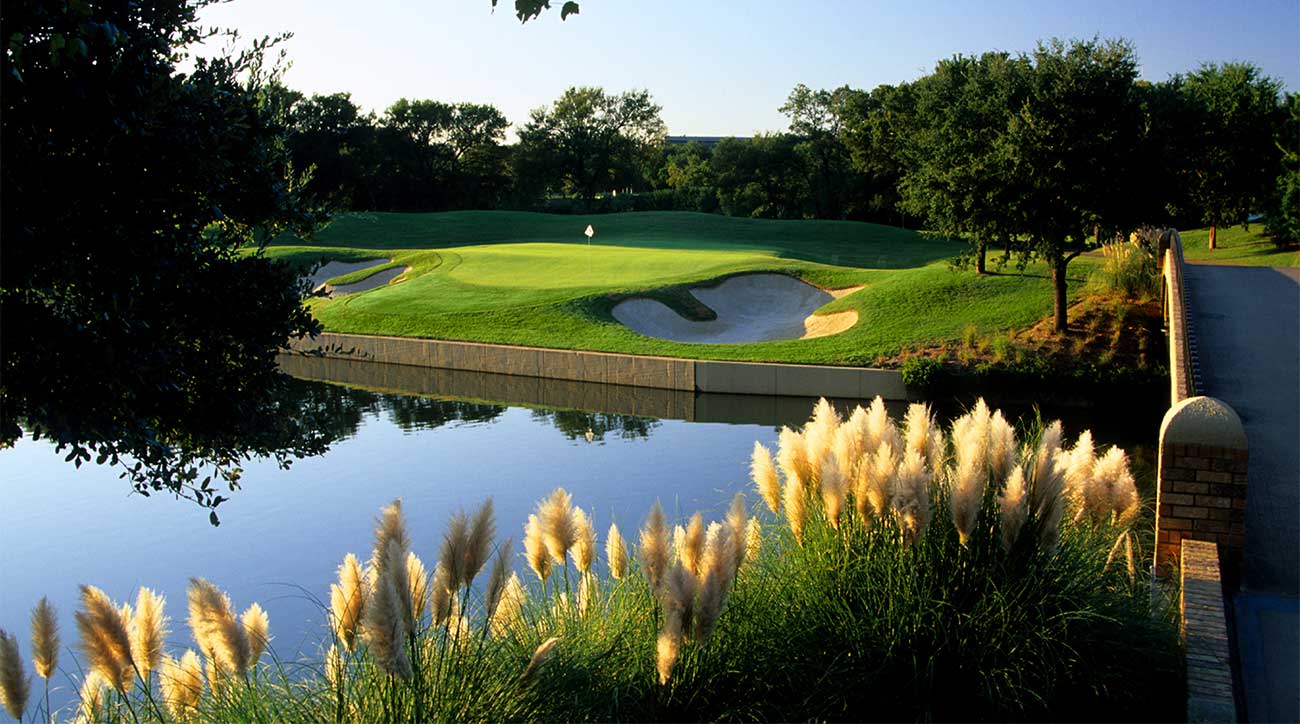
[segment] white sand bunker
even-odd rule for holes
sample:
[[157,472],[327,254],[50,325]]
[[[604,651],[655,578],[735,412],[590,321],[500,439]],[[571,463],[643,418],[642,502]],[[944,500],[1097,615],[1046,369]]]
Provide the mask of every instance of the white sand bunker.
[[311,283],[313,291],[327,297],[333,297],[365,291],[387,285],[397,278],[409,271],[410,267],[397,267],[377,272],[360,281],[351,284],[331,285],[327,280],[388,263],[392,260],[383,258],[350,263],[331,261],[323,265],[308,277]]
[[717,319],[709,321],[689,321],[661,302],[646,298],[632,298],[616,304],[611,313],[620,322],[640,334],[682,342],[713,343],[740,343],[820,337],[839,333],[856,324],[859,315],[853,310],[824,315],[813,315],[815,311],[831,301],[856,291],[862,287],[826,291],[784,274],[758,273],[730,277],[716,286],[694,288],[689,292],[716,313]]

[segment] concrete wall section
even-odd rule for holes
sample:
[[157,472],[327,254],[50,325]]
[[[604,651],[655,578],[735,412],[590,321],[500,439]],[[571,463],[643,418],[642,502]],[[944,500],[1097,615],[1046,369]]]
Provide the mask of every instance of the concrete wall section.
[[832,397],[852,399],[871,399],[877,396],[892,400],[910,399],[899,371],[841,367],[711,361],[695,361],[696,390],[706,393],[807,397]]
[[891,400],[908,400],[907,390],[899,371],[843,367],[711,361],[421,339],[323,333],[313,340],[301,340],[290,346],[296,351],[342,359],[359,359],[383,363],[516,376],[707,393],[777,396],[871,399],[878,396]]

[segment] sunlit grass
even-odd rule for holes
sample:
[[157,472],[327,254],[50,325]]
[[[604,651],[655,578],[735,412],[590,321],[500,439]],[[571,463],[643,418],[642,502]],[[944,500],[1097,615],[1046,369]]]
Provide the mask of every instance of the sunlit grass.
[[[980,275],[949,270],[946,261],[966,248],[896,228],[855,222],[769,221],[672,212],[573,217],[511,212],[457,212],[441,214],[348,214],[335,221],[306,247],[286,237],[267,254],[307,265],[330,257],[345,260],[392,258],[391,266],[411,266],[404,281],[360,294],[313,302],[313,311],[328,331],[419,337],[711,359],[759,360],[852,365],[868,364],[909,347],[958,340],[967,324],[990,331],[1026,328],[1051,313],[1051,286],[1045,269],[1033,264],[1023,273]],[[724,345],[678,343],[639,335],[616,321],[610,312],[615,302],[630,295],[651,295],[681,310],[686,289],[741,272],[784,272],[825,288],[866,287],[824,307],[823,313],[856,310],[860,322],[842,333],[815,339]],[[1078,258],[1071,266],[1071,294],[1075,295],[1094,260]],[[589,247],[580,232],[590,222],[597,228],[595,243]],[[366,270],[340,281],[349,282],[374,272]]]
[[1258,266],[1300,267],[1300,251],[1279,249],[1265,234],[1262,223],[1254,223],[1249,229],[1239,226],[1221,227],[1217,230],[1216,249],[1212,251],[1208,249],[1209,228],[1204,228],[1180,232],[1184,248],[1184,256],[1188,261]]

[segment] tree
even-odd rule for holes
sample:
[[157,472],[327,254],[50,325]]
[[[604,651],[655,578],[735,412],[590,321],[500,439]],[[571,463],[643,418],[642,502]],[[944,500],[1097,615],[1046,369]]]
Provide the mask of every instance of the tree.
[[802,84],[797,84],[779,111],[790,119],[789,131],[801,140],[795,148],[803,160],[806,171],[806,184],[811,215],[817,218],[844,218],[855,186],[856,174],[852,167],[850,154],[843,141],[846,111],[852,97],[860,92],[845,86],[832,90],[813,90]]
[[1281,168],[1274,186],[1265,220],[1265,229],[1279,245],[1284,245],[1300,243],[1300,95],[1288,93],[1283,104],[1285,112],[1276,134],[1276,144],[1281,156]]
[[925,218],[927,230],[946,238],[966,238],[975,249],[976,273],[984,273],[987,245],[996,241],[1008,246],[1018,230],[1015,203],[1020,179],[1013,171],[1007,132],[1012,115],[1024,105],[1029,71],[1029,60],[1004,53],[987,53],[977,58],[959,55],[939,63],[932,74],[914,84],[915,110],[906,148],[907,170],[900,182],[901,206],[910,213]]
[[904,83],[897,86],[880,85],[869,93],[857,93],[848,97],[845,104],[844,143],[850,154],[854,168],[864,177],[864,216],[881,221],[897,221],[905,226],[905,218],[898,218],[900,197],[899,186],[904,172],[912,166],[906,155],[916,120],[916,101],[915,84]]
[[550,108],[532,110],[531,119],[519,132],[520,151],[551,170],[565,192],[581,196],[588,211],[598,191],[628,185],[627,180],[643,166],[646,156],[662,145],[665,128],[660,116],[661,108],[653,103],[648,91],[630,91],[614,97],[595,87],[576,87],[568,89]]
[[725,138],[714,148],[711,165],[717,180],[717,191],[721,209],[726,215],[760,218],[792,219],[801,217],[804,206],[804,167],[796,149],[799,140],[792,134],[760,134],[748,139]]
[[1011,161],[1011,176],[1019,180],[1015,201],[1016,227],[1029,244],[1026,250],[1044,260],[1051,270],[1054,300],[1055,331],[1063,335],[1068,329],[1066,298],[1068,263],[1101,240],[1103,229],[1119,227],[1119,219],[1129,214],[1123,181],[1131,159],[1140,146],[1142,122],[1136,87],[1136,60],[1131,46],[1123,41],[1073,41],[1068,45],[1055,39],[1039,45],[1032,57],[1033,66],[1024,102],[1010,120],[1006,139]]
[[285,114],[288,120],[289,133],[286,141],[296,169],[311,169],[311,177],[306,188],[316,200],[337,208],[350,209],[366,206],[370,194],[363,184],[364,168],[361,161],[365,149],[374,142],[373,116],[362,114],[360,108],[353,103],[348,92],[302,98],[301,94],[285,89]]
[[1253,64],[1227,63],[1222,65],[1208,64],[1182,78],[1181,89],[1187,99],[1193,130],[1192,146],[1184,150],[1190,166],[1185,182],[1203,222],[1210,225],[1209,249],[1216,247],[1218,225],[1245,223],[1250,213],[1262,206],[1276,177],[1279,154],[1273,138],[1280,112],[1279,100],[1280,82],[1265,76]]
[[51,439],[76,464],[93,459],[125,466],[124,474],[141,493],[164,488],[214,507],[223,500],[210,485],[213,477],[237,484],[240,461],[248,454],[273,455],[286,465],[291,456],[322,451],[325,440],[283,404],[283,379],[276,370],[275,353],[287,340],[319,330],[302,303],[303,288],[292,268],[242,250],[254,249],[283,228],[307,233],[322,219],[301,202],[268,101],[273,71],[264,58],[274,41],[265,38],[233,57],[197,58],[188,74],[176,71],[186,47],[202,38],[195,16],[208,0],[126,3],[90,0],[66,3],[14,0],[0,9],[3,27],[2,200],[0,260],[0,438],[10,442],[25,433]]

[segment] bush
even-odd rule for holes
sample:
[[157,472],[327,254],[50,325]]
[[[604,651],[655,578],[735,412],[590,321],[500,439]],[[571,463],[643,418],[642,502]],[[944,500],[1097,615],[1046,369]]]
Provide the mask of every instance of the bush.
[[1160,294],[1162,281],[1156,253],[1155,229],[1143,229],[1132,234],[1129,240],[1116,240],[1103,245],[1104,262],[1093,274],[1094,282],[1103,288],[1121,295],[1125,298],[1144,300],[1155,298]]

